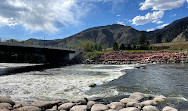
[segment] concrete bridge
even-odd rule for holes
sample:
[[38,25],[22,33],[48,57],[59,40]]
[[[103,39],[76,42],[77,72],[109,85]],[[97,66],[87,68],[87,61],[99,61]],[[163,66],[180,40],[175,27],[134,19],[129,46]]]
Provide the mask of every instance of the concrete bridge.
[[4,43],[0,42],[0,51],[4,51],[9,52],[11,51],[24,53],[39,54],[44,55],[47,63],[56,63],[54,64],[59,63],[68,62],[71,58],[70,59],[70,54],[73,55],[77,53],[77,51],[73,49],[63,48],[57,47],[43,46],[33,45],[29,45],[13,43]]

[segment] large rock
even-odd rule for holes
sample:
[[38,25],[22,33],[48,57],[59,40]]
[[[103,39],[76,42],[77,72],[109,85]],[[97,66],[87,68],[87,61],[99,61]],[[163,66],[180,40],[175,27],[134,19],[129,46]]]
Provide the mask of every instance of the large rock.
[[78,106],[74,106],[69,110],[72,111],[87,111],[87,105],[76,105]]
[[164,111],[177,111],[179,110],[172,107],[168,106],[165,107],[161,110]]
[[112,102],[112,104],[111,102],[109,106],[112,110],[113,109],[117,111],[119,111],[119,110],[124,108],[125,106],[123,103],[119,102]]
[[129,98],[134,99],[138,101],[148,100],[150,97],[151,96],[138,92],[134,92],[136,93],[132,93],[129,97]]
[[163,98],[159,97],[156,97],[152,100],[155,101],[157,103],[165,103],[165,100]]
[[108,110],[104,110],[107,111],[115,111],[117,110],[110,109]]
[[86,98],[82,98],[84,99],[80,99],[72,101],[72,103],[74,103],[78,105],[87,105],[88,99]]
[[11,111],[8,109],[0,109],[0,111]]
[[38,101],[34,102],[30,105],[36,106],[43,109],[48,109],[53,107],[50,101]]
[[45,110],[47,111],[57,111],[57,106],[56,105],[54,106],[50,109]]
[[159,111],[159,109],[157,107],[153,106],[144,106],[143,109],[143,111]]
[[88,109],[92,109],[90,108],[97,102],[91,101],[90,100],[87,104]]
[[26,106],[30,106],[30,104],[22,103],[17,103],[12,107],[15,109]]
[[154,105],[158,104],[154,101],[152,100],[149,100],[141,102],[141,106],[145,106]]
[[104,111],[109,109],[108,106],[101,104],[94,104],[91,109],[91,111]]
[[130,102],[134,102],[138,103],[138,101],[134,99],[129,98],[125,98],[119,101],[122,102],[120,103],[126,104]]
[[66,103],[62,104],[62,105],[58,107],[58,110],[69,110],[76,104],[72,103]]
[[140,109],[133,107],[128,107],[130,108],[125,108],[118,111],[140,111]]
[[15,105],[15,101],[14,103],[10,98],[0,96],[0,103],[10,103],[11,105]]
[[8,103],[0,103],[0,109],[12,109],[12,105]]
[[26,106],[24,107],[19,108],[16,110],[21,111],[42,111],[39,107],[33,106]]
[[126,107],[133,107],[140,108],[141,107],[140,103],[134,102],[128,102],[126,105]]

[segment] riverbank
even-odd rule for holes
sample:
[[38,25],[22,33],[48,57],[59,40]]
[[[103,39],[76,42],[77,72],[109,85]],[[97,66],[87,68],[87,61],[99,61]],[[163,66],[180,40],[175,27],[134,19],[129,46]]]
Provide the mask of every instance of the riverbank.
[[176,109],[170,106],[166,106],[162,105],[165,104],[165,99],[164,99],[160,97],[153,97],[149,95],[138,92],[134,92],[136,93],[132,93],[128,98],[124,98],[119,101],[109,103],[105,103],[104,101],[91,100],[86,98],[70,101],[66,100],[62,101],[61,100],[47,101],[37,101],[30,103],[17,103],[13,102],[10,98],[0,96],[0,111],[157,111],[161,110],[159,106],[163,106],[162,111],[178,111],[178,109]]
[[188,63],[188,53],[186,52],[172,52],[158,51],[154,51],[136,52],[129,52],[115,51],[111,51],[101,56],[96,60],[91,60],[87,59],[82,63],[87,64],[126,64],[147,63]]

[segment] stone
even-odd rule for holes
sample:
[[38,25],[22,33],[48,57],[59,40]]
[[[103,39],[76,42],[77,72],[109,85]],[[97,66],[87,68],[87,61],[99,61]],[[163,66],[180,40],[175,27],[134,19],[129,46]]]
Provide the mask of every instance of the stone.
[[87,111],[87,105],[76,105],[78,106],[74,106],[69,110],[72,111]]
[[8,109],[0,109],[0,111],[11,111]]
[[49,102],[51,101],[38,101],[34,102],[30,105],[36,106],[43,109],[48,109],[53,107],[51,103]]
[[134,102],[128,102],[126,105],[126,107],[133,107],[140,108],[141,107],[140,103]]
[[154,105],[158,104],[154,101],[152,100],[149,100],[141,102],[141,106],[143,107],[144,106]]
[[12,105],[8,103],[0,103],[0,109],[12,109]]
[[90,108],[97,102],[91,101],[90,100],[87,104],[88,109],[92,109]]
[[39,107],[33,106],[26,106],[24,107],[19,108],[16,110],[23,111],[42,111]]
[[82,98],[84,99],[80,99],[72,101],[72,103],[74,103],[78,105],[87,105],[88,99],[86,98]]
[[164,111],[178,111],[178,109],[172,108],[174,107],[166,106],[161,110]]
[[156,97],[152,100],[155,101],[157,103],[165,103],[165,99],[164,99],[160,97]]
[[153,106],[144,106],[143,109],[143,111],[159,111],[159,109],[157,107]]
[[124,104],[126,104],[130,102],[134,102],[138,103],[138,101],[134,99],[129,98],[125,98],[119,101],[122,102]]
[[110,103],[109,107],[112,109],[119,111],[119,110],[124,108],[125,106],[123,103],[119,102],[114,102]]
[[57,111],[57,106],[56,105],[54,106],[50,109],[45,110],[47,111]]
[[0,103],[10,103],[11,105],[15,105],[15,101],[14,103],[10,98],[0,96]]
[[150,97],[148,95],[138,92],[134,92],[136,93],[132,93],[129,97],[129,98],[134,99],[138,101],[148,100]]
[[140,111],[140,109],[133,107],[127,107],[129,108],[124,108],[118,111]]
[[108,106],[107,106],[103,104],[94,104],[91,109],[91,111],[104,111],[109,109]]
[[58,110],[69,110],[76,104],[72,103],[65,103],[61,105],[58,107]]
[[107,111],[115,111],[117,110],[110,109],[108,110],[104,110]]
[[24,106],[20,103],[16,103],[13,107],[15,109],[22,107]]

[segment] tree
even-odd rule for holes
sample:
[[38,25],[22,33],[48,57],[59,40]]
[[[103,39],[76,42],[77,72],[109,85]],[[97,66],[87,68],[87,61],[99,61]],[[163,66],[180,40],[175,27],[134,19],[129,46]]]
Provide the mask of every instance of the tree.
[[128,50],[132,50],[131,45],[129,43],[126,48]]
[[94,43],[89,41],[86,42],[81,45],[81,50],[87,52],[92,52],[94,49]]
[[124,44],[123,43],[121,44],[119,49],[122,50],[126,50],[126,48]]
[[113,45],[113,50],[118,51],[116,50],[120,50],[119,49],[117,42],[116,41]]
[[138,47],[140,50],[147,49],[148,49],[149,43],[147,39],[146,32],[147,31],[141,31],[138,39]]

